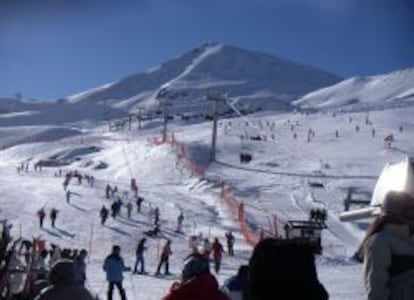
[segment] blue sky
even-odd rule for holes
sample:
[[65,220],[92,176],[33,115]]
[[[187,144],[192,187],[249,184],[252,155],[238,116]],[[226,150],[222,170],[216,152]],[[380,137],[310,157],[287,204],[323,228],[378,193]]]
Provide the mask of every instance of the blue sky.
[[64,97],[144,70],[204,43],[214,41],[268,53],[281,57],[316,66],[344,77],[384,73],[403,68],[414,67],[414,1],[408,0],[134,0],[0,0],[0,97],[14,96],[17,92],[29,99],[50,99]]

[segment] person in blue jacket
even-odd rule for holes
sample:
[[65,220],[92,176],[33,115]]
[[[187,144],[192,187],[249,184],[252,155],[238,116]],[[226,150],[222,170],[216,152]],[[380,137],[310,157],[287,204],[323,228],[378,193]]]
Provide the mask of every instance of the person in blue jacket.
[[131,268],[125,266],[123,258],[120,256],[121,248],[119,245],[114,245],[112,248],[112,252],[105,259],[103,266],[103,268],[106,273],[106,277],[109,284],[107,294],[107,299],[112,300],[114,286],[116,286],[120,294],[121,300],[127,300],[126,296],[125,291],[122,285],[123,277],[123,271],[131,271]]

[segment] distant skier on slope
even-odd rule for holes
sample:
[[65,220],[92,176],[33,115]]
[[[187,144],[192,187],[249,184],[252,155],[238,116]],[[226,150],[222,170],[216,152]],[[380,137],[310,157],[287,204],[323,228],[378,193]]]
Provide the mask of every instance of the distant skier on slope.
[[223,253],[225,253],[225,251],[222,245],[216,237],[212,245],[211,250],[213,258],[214,263],[214,267],[216,274],[218,274],[220,270],[221,266],[221,262]]
[[133,207],[131,202],[129,202],[124,206],[126,206],[127,212],[128,219],[129,218],[131,218],[132,209]]
[[230,231],[225,234],[227,245],[228,251],[228,255],[230,256],[234,256],[234,252],[233,247],[234,249],[235,238],[231,231]]
[[[142,274],[146,274],[145,267],[144,253],[147,248],[145,244],[146,240],[146,238],[142,238],[139,242],[136,249],[136,260],[133,273],[135,274],[139,273]],[[140,264],[140,270],[138,273],[138,267]]]
[[184,218],[183,212],[180,212],[179,216],[177,218],[177,227],[176,231],[178,232],[182,232],[182,225]]
[[136,198],[137,212],[140,213],[141,211],[141,207],[142,203],[144,200],[144,198],[139,196],[137,197]]
[[42,207],[37,213],[37,215],[39,219],[39,225],[42,229],[43,227],[43,222],[46,214],[44,208]]
[[162,250],[159,263],[157,268],[156,275],[160,275],[160,271],[163,264],[164,266],[164,274],[167,275],[171,275],[171,273],[169,271],[169,258],[172,254],[171,245],[171,240],[167,240],[167,241]]
[[68,203],[70,203],[71,191],[69,190],[67,190],[65,195],[66,197],[67,204]]
[[106,205],[103,205],[99,213],[101,220],[101,225],[104,225],[107,219],[109,212],[109,210],[104,206]]
[[55,224],[58,212],[60,211],[56,210],[58,209],[52,208],[50,212],[51,225],[54,229],[55,225]]

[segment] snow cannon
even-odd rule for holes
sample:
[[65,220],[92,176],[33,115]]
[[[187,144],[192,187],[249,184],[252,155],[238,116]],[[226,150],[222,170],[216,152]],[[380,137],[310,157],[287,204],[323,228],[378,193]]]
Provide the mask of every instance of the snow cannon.
[[381,212],[381,207],[386,195],[390,191],[398,191],[405,192],[414,196],[414,157],[407,157],[403,160],[396,163],[388,163],[383,169],[375,185],[369,206],[364,208],[343,212],[339,215],[339,219],[344,222],[372,218],[380,214]]

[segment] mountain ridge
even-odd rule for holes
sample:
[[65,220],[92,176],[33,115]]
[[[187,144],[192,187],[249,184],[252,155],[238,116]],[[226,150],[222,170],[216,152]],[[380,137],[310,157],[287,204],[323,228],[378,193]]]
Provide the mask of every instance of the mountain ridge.
[[[70,102],[88,101],[132,109],[137,107],[154,108],[158,105],[157,96],[159,91],[167,87],[174,95],[174,101],[179,102],[180,107],[189,102],[193,104],[203,100],[207,90],[217,90],[228,93],[238,102],[250,107],[262,107],[277,109],[285,108],[289,102],[308,92],[341,81],[340,77],[315,67],[301,64],[265,53],[240,48],[219,43],[207,43],[167,61],[144,72],[133,74],[117,81],[67,97]],[[201,110],[205,109],[205,105],[201,105]]]
[[369,76],[358,76],[349,78],[331,86],[314,91],[293,102],[293,105],[307,109],[342,109],[359,110],[364,109],[368,110],[375,107],[382,108],[414,105],[414,68],[406,68],[408,69],[397,70],[384,74]]

